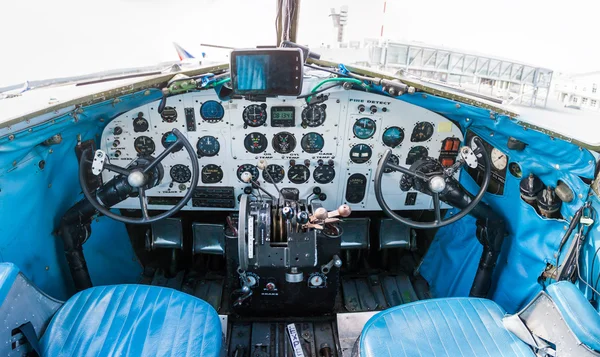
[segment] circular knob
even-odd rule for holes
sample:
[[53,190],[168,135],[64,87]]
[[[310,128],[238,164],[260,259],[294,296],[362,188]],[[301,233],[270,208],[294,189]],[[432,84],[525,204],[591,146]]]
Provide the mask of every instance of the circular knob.
[[120,141],[118,140],[114,140],[113,143],[113,147],[118,147],[120,145]]
[[294,215],[294,211],[292,207],[287,206],[282,208],[282,214],[283,218],[287,220],[291,219]]
[[327,195],[324,193],[322,193],[318,195],[318,199],[321,201],[325,201],[327,199]]
[[299,211],[296,217],[298,223],[301,224],[305,224],[309,222],[309,217],[308,213],[304,211]]
[[113,157],[119,157],[121,156],[121,152],[120,150],[116,150],[113,155],[115,156]]
[[113,129],[113,134],[116,135],[121,135],[123,131],[121,127],[118,126]]
[[276,285],[272,282],[268,282],[265,287],[269,291],[274,291],[276,289]]
[[321,193],[322,192],[320,187],[314,187],[313,190],[313,194],[317,195]]
[[257,167],[261,170],[265,170],[267,166],[267,164],[266,160],[262,159],[261,158],[258,162]]
[[243,172],[241,176],[241,180],[246,183],[250,183],[252,179],[252,174],[250,172],[246,171],[244,172]]
[[246,186],[245,188],[244,186],[243,192],[246,194],[251,194],[252,192],[252,187],[248,186]]
[[308,167],[310,166],[310,161],[309,159],[305,159],[304,161],[304,165]]
[[338,212],[341,217],[348,217],[351,213],[351,209],[348,205],[344,204],[338,207]]
[[314,213],[314,217],[318,220],[324,220],[328,218],[328,212],[325,208],[321,207],[319,208],[317,208]]
[[324,162],[322,159],[320,159],[317,161],[317,165],[319,166],[323,166]]
[[361,103],[358,107],[358,111],[362,113],[363,112],[365,111],[365,106],[362,104]]
[[378,109],[377,108],[375,105],[372,105],[370,108],[371,113],[376,113]]

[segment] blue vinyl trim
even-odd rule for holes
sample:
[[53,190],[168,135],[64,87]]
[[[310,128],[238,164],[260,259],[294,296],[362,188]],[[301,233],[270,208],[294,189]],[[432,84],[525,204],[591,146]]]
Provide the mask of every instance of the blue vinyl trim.
[[19,270],[14,264],[10,263],[0,263],[0,306],[3,303],[12,287],[15,280],[19,272]]

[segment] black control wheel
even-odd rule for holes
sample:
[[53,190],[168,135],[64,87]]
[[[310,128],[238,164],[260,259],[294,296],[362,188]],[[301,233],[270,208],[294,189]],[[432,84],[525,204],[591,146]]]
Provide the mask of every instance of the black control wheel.
[[[374,187],[376,198],[383,211],[391,218],[410,227],[418,229],[429,229],[443,227],[459,220],[471,212],[482,199],[488,187],[491,175],[491,168],[489,156],[481,140],[477,137],[473,139],[477,147],[474,153],[476,157],[483,160],[484,172],[484,180],[478,192],[473,198],[452,175],[466,162],[460,160],[450,168],[442,168],[436,159],[428,158],[418,161],[408,169],[391,161],[392,151],[388,149],[380,160],[375,174]],[[382,190],[382,178],[386,169],[400,172],[405,175],[402,180],[402,185],[409,181],[415,183],[413,187],[419,191],[433,197],[434,220],[430,222],[421,222],[400,216],[391,209],[386,202]],[[441,217],[440,199],[454,207],[461,209],[457,214],[445,219]],[[463,150],[469,151],[469,149],[463,146]]]
[[[94,208],[99,212],[117,221],[130,224],[148,224],[171,216],[180,210],[192,197],[194,189],[197,185],[200,171],[195,150],[184,135],[178,129],[173,129],[172,133],[178,138],[155,158],[147,157],[136,159],[127,169],[106,162],[101,169],[114,172],[120,175],[108,182],[105,186],[115,179],[120,178],[119,182],[113,186],[117,187],[123,199],[138,194],[142,214],[142,218],[127,217],[111,212],[104,202],[98,199],[99,188],[91,192],[86,183],[86,175],[92,163],[89,149],[84,153],[79,165],[79,180],[84,195]],[[168,210],[155,216],[149,216],[147,204],[146,190],[157,184],[157,180],[154,174],[159,166],[160,162],[171,153],[179,150],[181,146],[185,148],[191,160],[192,172],[191,183],[187,192],[178,203]]]

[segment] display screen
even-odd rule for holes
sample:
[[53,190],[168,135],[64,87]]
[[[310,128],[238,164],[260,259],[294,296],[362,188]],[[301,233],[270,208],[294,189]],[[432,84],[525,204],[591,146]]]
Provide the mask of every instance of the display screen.
[[235,94],[244,95],[262,95],[267,96],[290,95],[297,95],[301,94],[303,74],[303,59],[301,50],[285,48],[287,49],[268,49],[246,50],[236,50],[231,53],[231,67],[233,90]]
[[271,107],[271,126],[276,127],[293,127],[295,124],[295,107]]

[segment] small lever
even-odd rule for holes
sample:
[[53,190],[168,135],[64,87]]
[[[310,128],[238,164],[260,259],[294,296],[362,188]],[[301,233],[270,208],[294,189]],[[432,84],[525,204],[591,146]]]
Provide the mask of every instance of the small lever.
[[334,255],[332,259],[326,264],[321,266],[321,272],[324,274],[328,274],[332,267],[335,266],[335,267],[340,268],[342,265],[342,261],[339,257],[338,255]]

